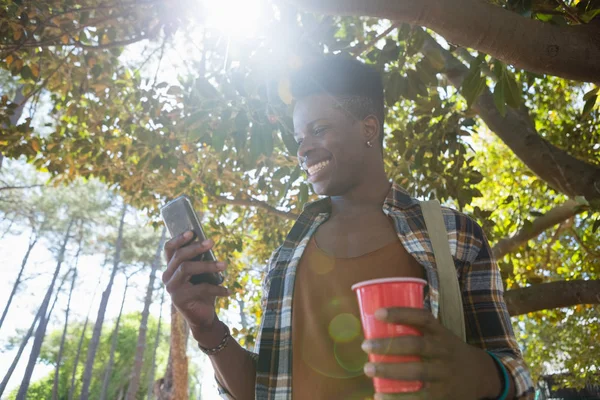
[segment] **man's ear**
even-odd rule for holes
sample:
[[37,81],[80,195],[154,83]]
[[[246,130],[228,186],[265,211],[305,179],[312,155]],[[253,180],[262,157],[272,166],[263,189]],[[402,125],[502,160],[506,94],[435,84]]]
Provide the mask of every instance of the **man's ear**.
[[379,135],[381,135],[380,128],[380,124],[377,118],[373,115],[368,115],[363,121],[363,134],[366,143],[368,141],[374,144],[379,142]]

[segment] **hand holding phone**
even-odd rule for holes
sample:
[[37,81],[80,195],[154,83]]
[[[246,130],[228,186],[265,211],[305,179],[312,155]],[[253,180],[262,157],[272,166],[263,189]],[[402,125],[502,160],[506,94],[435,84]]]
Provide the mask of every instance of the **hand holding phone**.
[[[186,246],[199,242],[205,241],[206,237],[199,220],[192,206],[190,199],[186,196],[181,196],[166,204],[161,210],[162,219],[172,238],[175,238],[191,230],[194,234],[194,238]],[[191,284],[209,283],[215,285],[219,285],[223,282],[224,278],[221,272],[205,273],[191,276],[190,280]],[[198,261],[215,262],[216,260],[211,248],[209,250],[189,260],[190,261]]]

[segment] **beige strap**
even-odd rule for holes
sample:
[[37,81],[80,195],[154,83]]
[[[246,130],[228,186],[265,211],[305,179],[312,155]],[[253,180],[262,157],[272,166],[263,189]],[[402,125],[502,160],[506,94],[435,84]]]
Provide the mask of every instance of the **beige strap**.
[[442,213],[440,204],[438,200],[430,200],[420,202],[428,233],[432,246],[437,267],[439,284],[440,316],[443,325],[459,337],[464,341],[466,340],[464,317],[464,313],[461,293],[454,262],[451,254],[447,232]]

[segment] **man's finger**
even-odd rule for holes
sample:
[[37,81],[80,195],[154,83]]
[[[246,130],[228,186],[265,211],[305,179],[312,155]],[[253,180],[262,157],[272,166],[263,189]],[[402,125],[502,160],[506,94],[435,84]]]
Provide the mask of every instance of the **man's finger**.
[[171,260],[175,251],[189,242],[193,238],[194,234],[192,231],[187,231],[180,235],[167,241],[164,246],[165,256],[167,263]]
[[429,382],[436,382],[444,379],[447,372],[442,368],[442,364],[432,362],[422,361],[420,362],[383,363],[366,363],[364,370],[365,374],[370,377],[375,377],[398,380]]
[[429,400],[433,398],[430,394],[428,390],[424,388],[416,392],[398,393],[376,393],[373,400],[425,400],[425,399]]
[[167,289],[170,293],[177,287],[188,282],[191,276],[206,273],[217,273],[225,270],[226,266],[226,263],[221,261],[217,262],[187,261],[181,264],[174,272],[169,280],[166,284]]
[[428,358],[444,358],[447,354],[447,349],[443,346],[439,346],[431,335],[423,336],[419,336],[407,335],[407,336],[388,338],[365,340],[362,345],[363,350],[368,353],[385,355],[414,356],[420,356]]
[[442,325],[435,319],[429,310],[414,308],[383,308],[378,310],[374,313],[376,318],[382,321],[390,323],[406,325],[413,327],[424,333],[437,333]]
[[193,243],[185,247],[180,247],[174,252],[162,277],[163,283],[167,283],[180,265],[184,262],[192,259],[197,256],[210,250],[214,244],[213,240],[207,239],[206,241]]

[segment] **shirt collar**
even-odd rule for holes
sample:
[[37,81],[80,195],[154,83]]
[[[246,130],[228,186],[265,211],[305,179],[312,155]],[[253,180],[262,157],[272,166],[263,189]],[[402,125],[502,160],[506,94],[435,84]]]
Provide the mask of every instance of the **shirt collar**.
[[[384,202],[384,206],[390,206],[394,208],[404,209],[418,203],[417,199],[411,197],[407,191],[395,182],[393,182]],[[331,213],[331,200],[329,196],[321,199],[305,204],[303,208],[303,213],[312,214]]]

